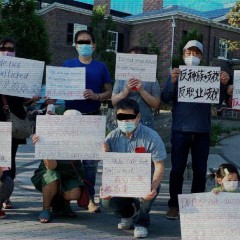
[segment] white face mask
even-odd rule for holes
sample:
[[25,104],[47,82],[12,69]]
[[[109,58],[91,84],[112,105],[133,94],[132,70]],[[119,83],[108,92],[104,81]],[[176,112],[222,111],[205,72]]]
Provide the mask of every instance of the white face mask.
[[185,57],[184,60],[184,61],[187,66],[198,66],[200,63],[200,58],[193,56],[187,56],[189,57]]
[[237,189],[238,185],[238,181],[224,181],[223,184],[224,190],[229,192],[234,191]]

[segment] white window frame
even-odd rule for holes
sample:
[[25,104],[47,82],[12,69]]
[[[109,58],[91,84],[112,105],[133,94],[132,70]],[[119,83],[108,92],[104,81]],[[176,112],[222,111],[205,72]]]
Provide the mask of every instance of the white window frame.
[[118,32],[108,30],[108,42],[107,51],[110,52],[112,51],[113,52],[117,53],[118,45]]
[[227,59],[228,53],[228,44],[226,39],[220,38],[219,37],[218,50],[218,58],[221,59]]
[[79,31],[83,30],[87,30],[87,25],[80,24],[76,23],[74,23],[73,30],[73,41],[72,46],[75,46],[75,34]]

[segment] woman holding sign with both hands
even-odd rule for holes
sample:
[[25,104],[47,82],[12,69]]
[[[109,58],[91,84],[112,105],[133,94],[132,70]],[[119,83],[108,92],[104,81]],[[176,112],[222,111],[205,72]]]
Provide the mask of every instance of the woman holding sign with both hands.
[[[23,105],[30,101],[29,100],[21,97],[14,96],[2,95],[0,93],[0,121],[6,121],[6,114],[10,111],[19,118],[21,119],[25,119],[26,117],[26,112]],[[16,173],[16,165],[15,160],[16,154],[18,147],[19,144],[26,144],[26,139],[20,139],[12,138],[12,152],[11,165],[11,169],[6,171],[3,175],[7,174],[12,180],[14,180]],[[15,46],[15,42],[11,39],[7,38],[0,41],[0,55],[4,56],[15,57],[16,51]],[[11,202],[8,198],[3,204],[3,208],[8,209],[12,209],[12,204]],[[39,96],[34,96],[31,100],[31,101],[35,101],[39,99]]]

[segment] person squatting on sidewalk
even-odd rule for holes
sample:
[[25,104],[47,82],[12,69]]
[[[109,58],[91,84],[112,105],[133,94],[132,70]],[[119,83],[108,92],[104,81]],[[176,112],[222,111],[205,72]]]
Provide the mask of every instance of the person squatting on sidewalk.
[[[135,152],[136,147],[144,147],[146,153],[151,153],[152,163],[152,175],[151,192],[141,199],[109,196],[109,197],[101,199],[102,206],[111,210],[117,215],[121,217],[121,221],[118,225],[118,229],[131,229],[134,225],[134,237],[141,238],[147,237],[148,233],[148,227],[150,224],[150,218],[149,214],[151,207],[157,196],[159,191],[161,181],[162,181],[164,173],[164,160],[166,157],[166,151],[164,143],[158,133],[150,128],[139,123],[141,117],[140,114],[139,104],[133,99],[122,99],[116,104],[115,108],[117,119],[118,127],[107,135],[106,141],[103,145],[104,152],[119,152],[126,153]],[[100,198],[102,195],[100,190],[100,192]]]
[[[167,218],[172,219],[176,219],[179,217],[178,194],[182,194],[183,181],[183,177],[187,162],[189,151],[191,149],[192,162],[193,178],[192,182],[191,193],[197,193],[205,191],[206,176],[208,155],[209,155],[211,122],[211,104],[207,103],[178,102],[178,78],[180,73],[180,69],[174,68],[171,73],[161,95],[161,100],[166,103],[172,101],[172,116],[171,157],[172,168],[170,174],[170,180],[169,184],[170,198],[168,202],[169,209],[167,213]],[[186,65],[191,66],[195,66],[199,65],[203,57],[203,45],[196,40],[192,40],[187,43],[183,49],[183,59]],[[220,103],[223,102],[226,94],[229,77],[228,73],[221,71],[220,76]]]

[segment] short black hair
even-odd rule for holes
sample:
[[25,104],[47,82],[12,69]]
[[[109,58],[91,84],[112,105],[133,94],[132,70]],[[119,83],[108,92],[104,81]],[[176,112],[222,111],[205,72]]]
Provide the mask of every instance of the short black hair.
[[74,38],[75,42],[76,43],[77,43],[79,35],[84,34],[84,33],[90,35],[91,38],[93,43],[95,43],[95,36],[94,35],[91,31],[87,30],[81,30],[76,33]]
[[3,47],[6,45],[4,44],[10,43],[14,45],[15,48],[15,41],[13,39],[9,38],[2,38],[4,39],[0,40],[0,46]]
[[135,115],[139,114],[140,110],[139,105],[135,100],[129,98],[126,98],[122,99],[116,104],[115,109],[116,114],[118,110],[121,109],[125,110],[130,109],[128,110],[133,110]]
[[132,52],[133,51],[134,51],[138,54],[147,54],[148,52],[146,47],[134,46],[130,48],[129,48],[127,52],[128,53]]

